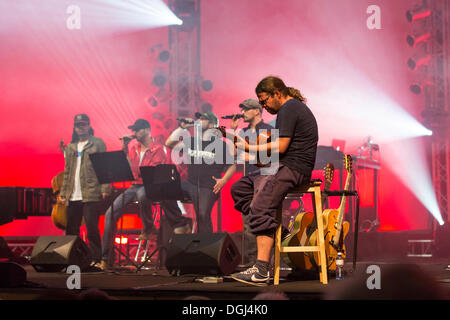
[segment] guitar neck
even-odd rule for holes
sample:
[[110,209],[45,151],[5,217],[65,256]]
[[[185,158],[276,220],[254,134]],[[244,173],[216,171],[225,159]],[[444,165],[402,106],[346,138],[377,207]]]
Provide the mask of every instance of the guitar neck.
[[[347,196],[343,195],[341,199],[341,203],[339,209],[339,213],[338,215],[336,228],[337,230],[335,240],[336,244],[340,236],[344,213],[345,211]],[[351,172],[347,172],[346,185],[345,183],[344,191],[348,191],[350,187]]]

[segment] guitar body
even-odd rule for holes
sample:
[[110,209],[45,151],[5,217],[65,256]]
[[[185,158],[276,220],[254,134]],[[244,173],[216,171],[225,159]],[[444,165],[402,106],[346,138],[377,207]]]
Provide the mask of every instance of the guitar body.
[[[306,231],[308,227],[314,219],[314,214],[311,212],[307,212],[305,213],[300,213],[296,216],[293,229],[290,235],[282,242],[282,246],[301,246],[306,245],[307,242]],[[300,268],[304,269],[311,264],[308,257],[304,253],[300,252],[294,253],[286,253],[282,252],[281,256],[284,262],[289,266],[293,268]]]
[[[338,252],[336,248],[332,244],[333,239],[337,232],[336,226],[338,222],[339,210],[335,209],[328,209],[323,212],[324,218],[326,221],[326,225],[324,225],[325,245],[325,249],[327,265],[328,270],[336,270],[336,260]],[[346,256],[346,249],[343,243],[349,231],[350,223],[346,221],[342,223],[342,250],[341,250],[344,260]],[[318,246],[317,231],[316,229],[308,240],[308,245],[314,246]],[[313,265],[319,267],[320,267],[320,261],[318,253],[314,252],[315,253],[308,253],[309,257],[313,260]]]
[[[311,238],[315,233],[317,226],[314,214],[313,212],[299,213],[295,220],[293,229],[290,236],[281,244],[284,246],[308,246]],[[295,269],[312,270],[316,268],[314,258],[310,253],[304,252],[292,252],[288,253],[282,253],[283,260],[286,264]],[[325,184],[324,191],[329,190],[333,179],[334,171],[334,167],[332,164],[328,164],[325,169]],[[323,220],[323,227],[326,229],[328,221],[324,215]],[[323,206],[327,198],[323,196],[322,205]]]
[[[67,222],[66,205],[62,203],[56,198],[56,202],[53,206],[51,215],[51,219],[54,225],[61,230],[65,230],[67,226]],[[56,195],[58,195],[63,183],[64,173],[65,172],[61,172],[53,178],[51,182],[53,193]]]

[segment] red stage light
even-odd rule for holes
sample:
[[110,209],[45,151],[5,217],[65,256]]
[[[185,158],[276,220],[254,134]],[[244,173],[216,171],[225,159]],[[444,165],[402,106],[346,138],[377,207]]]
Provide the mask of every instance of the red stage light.
[[122,238],[118,237],[115,238],[115,243],[119,245],[122,244],[123,244],[123,245],[128,243],[128,239],[127,237],[123,237],[122,235]]

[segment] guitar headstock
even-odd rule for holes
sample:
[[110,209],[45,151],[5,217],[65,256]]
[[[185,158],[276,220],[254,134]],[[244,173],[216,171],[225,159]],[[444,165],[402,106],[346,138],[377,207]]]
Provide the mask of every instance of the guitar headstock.
[[351,155],[345,155],[344,162],[344,166],[347,172],[350,173],[353,171],[353,161]]
[[66,148],[68,147],[66,146],[68,145],[64,144],[64,140],[61,139],[59,145],[60,146],[58,146],[62,153],[64,153]]
[[325,188],[329,189],[329,187],[330,187],[334,177],[334,166],[332,163],[328,163],[324,169],[325,187]]

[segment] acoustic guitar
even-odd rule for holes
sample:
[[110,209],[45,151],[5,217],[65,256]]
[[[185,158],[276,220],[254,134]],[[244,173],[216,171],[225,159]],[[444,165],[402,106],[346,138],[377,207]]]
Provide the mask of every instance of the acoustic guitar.
[[[224,137],[230,140],[232,140],[235,146],[238,140],[238,136],[233,133],[229,132],[227,132],[225,126],[221,126],[216,128],[220,131],[223,136]],[[270,142],[271,142],[271,134],[268,130],[266,133],[262,133],[257,136],[255,145],[266,144]],[[256,164],[254,164],[258,167],[264,167],[268,165],[269,164],[267,161],[263,161],[260,156],[260,152],[255,152],[256,158]],[[268,151],[267,152],[267,157],[270,158],[271,154],[270,150]],[[244,140],[248,143],[250,143],[249,139],[247,136]]]
[[[290,235],[283,241],[282,246],[306,246],[310,237],[317,228],[317,221],[313,212],[304,212],[298,214],[295,219],[293,229]],[[293,252],[289,253],[282,253],[282,260],[288,265],[293,268],[308,270],[315,268],[314,262],[310,256],[302,252]],[[324,189],[322,193],[322,207],[323,207],[328,197],[326,192],[330,189],[334,175],[334,164],[328,163],[324,170]],[[324,218],[324,225],[326,222]]]
[[[324,226],[325,246],[327,265],[328,270],[336,270],[336,259],[339,251],[342,255],[345,260],[346,254],[346,249],[344,243],[345,238],[349,231],[349,222],[344,222],[343,219],[345,211],[347,196],[344,194],[341,199],[341,203],[338,209],[328,209],[323,212],[324,218],[327,222]],[[346,155],[344,159],[344,163],[347,174],[344,192],[349,190],[352,173],[352,159],[350,155]],[[320,260],[317,252],[312,254],[310,252],[308,256],[313,257],[313,264],[318,267],[320,266]],[[317,230],[311,236],[308,241],[309,245],[317,245]]]
[[[58,228],[62,230],[66,230],[67,224],[67,216],[66,212],[67,206],[64,202],[59,201],[59,194],[63,184],[64,174],[64,170],[51,179],[51,183],[53,194],[56,198],[52,211],[51,215],[51,219],[54,225]],[[67,145],[65,145],[63,140],[61,139],[59,147],[64,156]],[[83,216],[81,225],[85,225],[85,220]]]
[[[51,219],[54,225],[61,230],[65,230],[67,225],[66,204],[60,201],[59,200],[59,194],[63,184],[64,175],[64,171],[59,173],[54,177],[52,178],[51,183],[53,194],[56,198],[52,211],[51,215]],[[67,146],[65,145],[63,140],[61,140],[59,147],[63,155]]]

